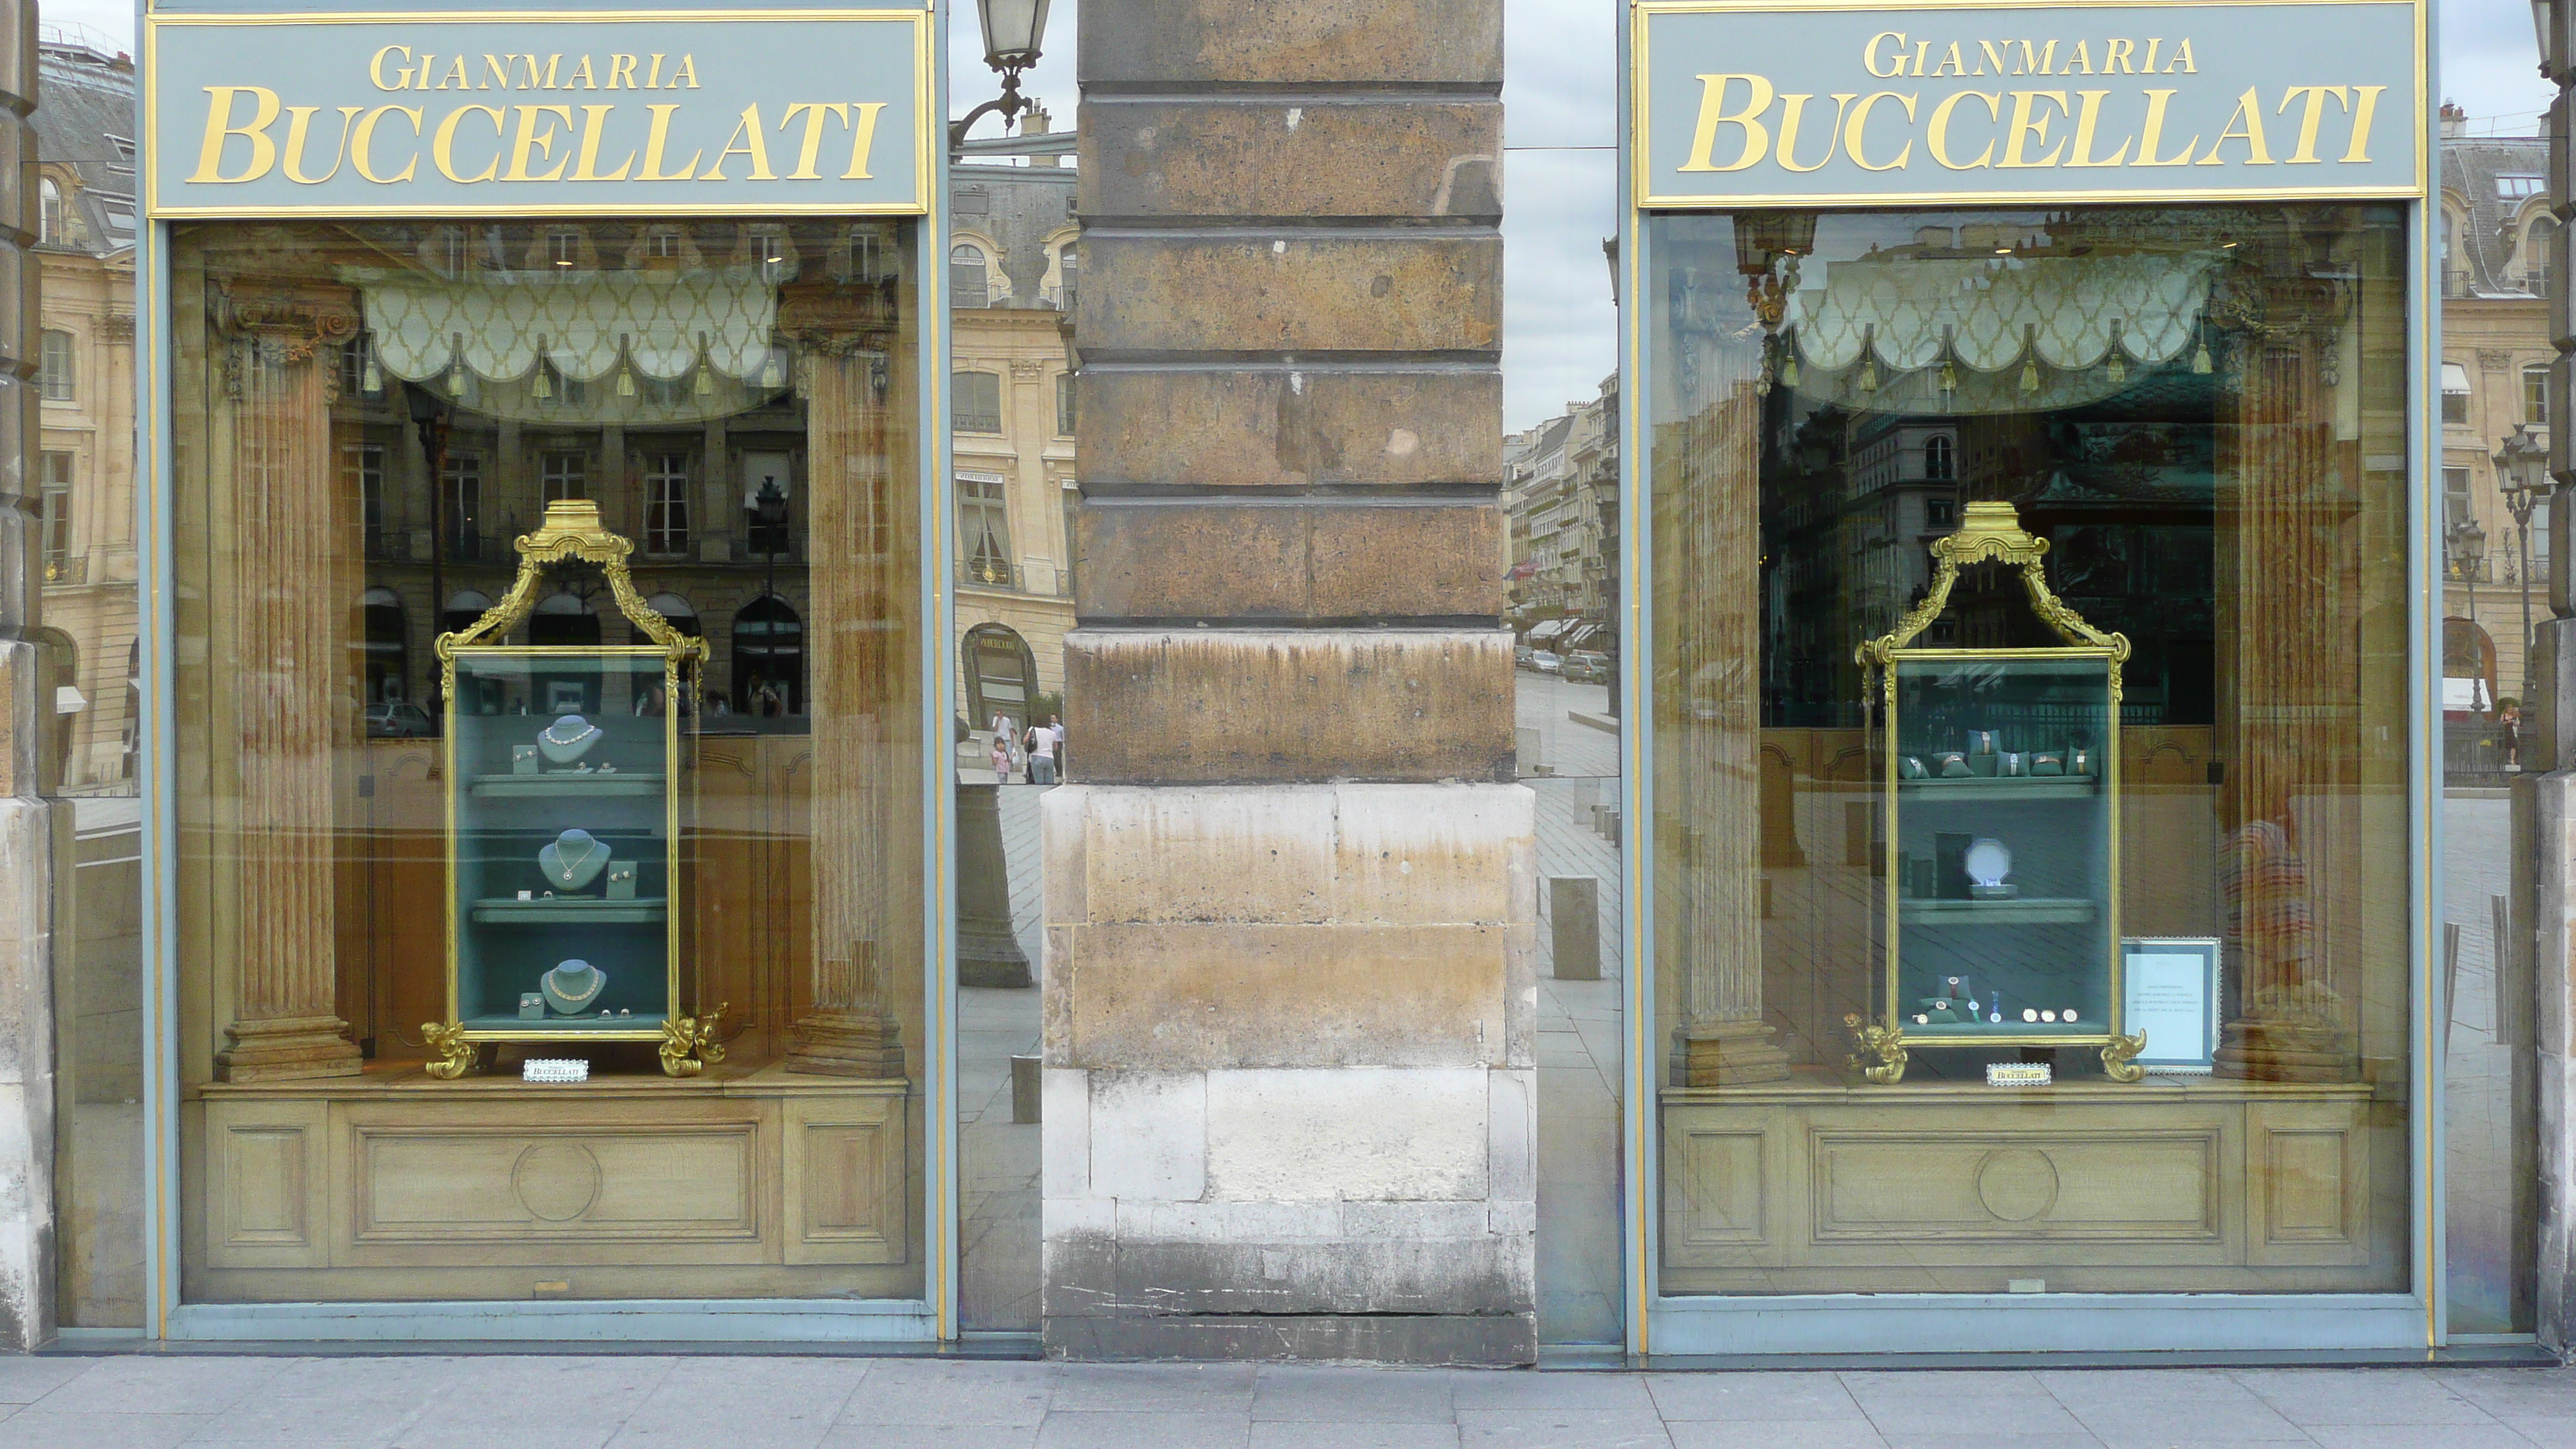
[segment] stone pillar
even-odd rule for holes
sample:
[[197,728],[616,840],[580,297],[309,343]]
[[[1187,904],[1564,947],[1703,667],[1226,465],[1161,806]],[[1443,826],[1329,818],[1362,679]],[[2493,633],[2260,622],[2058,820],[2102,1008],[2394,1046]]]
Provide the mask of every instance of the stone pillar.
[[2550,380],[2551,466],[2556,488],[2550,503],[2551,569],[2548,618],[2537,624],[2522,747],[2525,774],[2514,790],[2515,860],[2530,876],[2529,890],[2517,879],[2516,910],[2526,907],[2537,1013],[2540,1234],[2536,1295],[2538,1337],[2563,1354],[2576,1347],[2576,568],[2576,430],[2564,421],[2576,418],[2576,276],[2567,269],[2576,256],[2576,149],[2570,149],[2570,125],[2576,123],[2576,76],[2569,63],[2576,46],[2576,0],[2553,0],[2551,34],[2542,59],[2559,92],[2547,116],[2552,141],[2547,192],[2558,220],[2550,257],[2552,341],[2558,353]]
[[1513,665],[1503,608],[1499,441],[1501,7],[1497,0],[1435,0],[1393,9],[1293,0],[1089,0],[1081,28],[1082,249],[1077,627],[1065,640],[1072,782],[1045,796],[1043,1339],[1067,1357],[1297,1357],[1525,1364],[1535,1356],[1535,796],[1513,782]]
[[[41,562],[34,485],[40,424],[34,380],[39,354],[36,260],[26,250],[36,240],[31,167],[10,172],[0,187],[0,511],[0,1351],[23,1351],[51,1338],[54,1322],[53,1166],[54,1020],[51,1004],[52,829],[40,771],[50,700],[45,662],[32,638],[39,625]],[[33,159],[37,140],[27,117],[36,97],[35,7],[0,0],[0,125],[16,132],[9,154]]]
[[332,443],[330,405],[336,399],[340,343],[358,330],[355,297],[336,285],[263,284],[240,278],[227,285],[224,305],[229,487],[237,505],[221,514],[217,655],[235,666],[210,673],[217,697],[210,704],[237,746],[214,754],[230,777],[218,792],[232,817],[231,849],[212,864],[222,876],[221,955],[232,964],[232,1014],[215,1066],[220,1080],[243,1083],[359,1074],[362,1059],[337,1013],[334,754],[357,726],[343,686],[350,583],[339,460]]
[[888,445],[891,408],[903,405],[886,360],[894,343],[885,320],[872,314],[877,294],[835,287],[788,288],[779,329],[802,349],[799,371],[808,411],[807,507],[809,530],[808,704],[813,752],[811,823],[813,946],[810,1006],[797,1021],[789,1071],[871,1079],[903,1079],[904,1049],[888,986],[920,970],[918,852],[905,844],[917,836],[915,781],[921,743],[918,715],[903,684],[917,670],[919,625],[912,542],[919,532],[894,499]]

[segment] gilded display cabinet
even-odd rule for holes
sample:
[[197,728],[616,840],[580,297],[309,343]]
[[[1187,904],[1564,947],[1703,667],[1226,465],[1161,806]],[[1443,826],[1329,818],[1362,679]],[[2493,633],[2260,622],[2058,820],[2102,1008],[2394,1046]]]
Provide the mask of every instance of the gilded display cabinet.
[[[511,592],[469,627],[436,640],[442,678],[447,881],[446,1020],[424,1024],[435,1076],[453,1079],[473,1069],[484,1043],[659,1042],[662,1068],[672,1076],[693,1076],[724,1054],[713,1035],[723,1009],[689,1010],[674,906],[682,897],[682,722],[697,705],[705,642],[678,632],[638,596],[627,569],[632,542],[605,529],[589,499],[549,502],[542,527],[515,542],[521,559]],[[553,573],[587,567],[603,576],[636,644],[508,644],[501,641],[526,624]]]
[[[2124,1032],[2120,915],[2119,727],[2126,637],[2096,629],[2054,595],[2044,575],[2048,542],[2023,530],[2010,503],[1971,502],[1958,529],[1932,544],[1935,570],[1925,596],[1892,630],[1856,651],[1879,714],[1885,833],[1883,977],[1877,1021],[1851,1017],[1873,1083],[1899,1082],[1913,1050],[2097,1047],[2113,1080],[2136,1082],[2143,1036]],[[1990,561],[2018,570],[2032,610],[2063,642],[2054,648],[1918,644],[1942,617],[1963,568]]]

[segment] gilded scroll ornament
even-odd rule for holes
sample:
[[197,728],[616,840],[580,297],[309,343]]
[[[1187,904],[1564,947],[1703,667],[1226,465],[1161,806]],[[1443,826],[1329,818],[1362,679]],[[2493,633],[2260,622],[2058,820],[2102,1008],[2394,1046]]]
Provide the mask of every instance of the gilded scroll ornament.
[[1845,1024],[1854,1034],[1864,1054],[1876,1057],[1878,1065],[1864,1065],[1863,1056],[1856,1054],[1848,1059],[1848,1065],[1873,1083],[1891,1085],[1901,1082],[1909,1060],[1901,1026],[1881,1026],[1869,1023],[1858,1014],[1846,1014]]
[[424,1039],[434,1057],[425,1068],[431,1076],[446,1080],[457,1079],[473,1069],[478,1052],[477,1046],[467,1040],[461,1023],[429,1022],[422,1026]]
[[725,1049],[716,1039],[716,1025],[730,1004],[726,1003],[700,1016],[676,1016],[665,1021],[659,1054],[664,1071],[672,1077],[695,1077],[708,1064],[720,1063],[725,1058]]
[[2105,1073],[2112,1081],[2132,1083],[2142,1080],[2146,1069],[2133,1061],[2143,1051],[2147,1035],[2143,1030],[2131,1035],[2113,1037],[2101,1050]]

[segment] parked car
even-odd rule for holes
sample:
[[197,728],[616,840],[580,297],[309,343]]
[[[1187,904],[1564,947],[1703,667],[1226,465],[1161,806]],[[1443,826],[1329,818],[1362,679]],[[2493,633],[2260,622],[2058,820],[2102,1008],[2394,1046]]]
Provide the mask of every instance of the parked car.
[[1533,668],[1534,652],[1533,646],[1525,645],[1515,645],[1514,653],[1516,667],[1524,669]]
[[429,737],[436,733],[434,724],[424,708],[408,701],[394,700],[369,705],[365,713],[365,732],[368,737]]
[[1563,668],[1563,676],[1570,681],[1599,683],[1607,681],[1610,673],[1608,656],[1600,651],[1575,650],[1566,657]]
[[1533,653],[1532,666],[1536,672],[1543,674],[1562,674],[1563,662],[1557,654],[1546,650],[1538,650]]

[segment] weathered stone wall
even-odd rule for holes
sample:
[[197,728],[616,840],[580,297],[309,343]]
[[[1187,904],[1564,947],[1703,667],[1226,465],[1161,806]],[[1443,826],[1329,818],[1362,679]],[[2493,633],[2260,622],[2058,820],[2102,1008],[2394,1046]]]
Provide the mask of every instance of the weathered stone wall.
[[1500,572],[1501,5],[1494,0],[1086,0],[1081,19],[1083,284],[1078,315],[1078,628],[1066,638],[1067,710],[1076,780],[1045,797],[1044,1331],[1050,1352],[1081,1357],[1303,1357],[1521,1363],[1535,1357],[1534,804],[1514,779],[1513,678]]
[[[2576,581],[2576,572],[2563,565],[2550,571],[2550,617],[2536,624],[2523,741],[2523,776],[2514,784],[2513,899],[2519,913],[2517,948],[2531,951],[2538,1061],[2539,1196],[2541,1205],[2536,1292],[2538,1336],[2563,1353],[2576,1347]],[[2576,429],[2562,421],[2576,417],[2576,275],[2568,271],[2576,245],[2576,150],[2571,150],[2569,129],[2576,117],[2576,3],[2557,0],[2543,59],[2559,90],[2546,119],[2552,140],[2547,190],[2561,225],[2553,232],[2550,275],[2558,281],[2549,316],[2557,357],[2551,372],[2548,415],[2563,422],[2551,431],[2551,468],[2556,487],[2549,511],[2551,557],[2576,560],[2576,501],[2566,496],[2576,485]]]
[[41,319],[36,303],[37,265],[29,250],[35,240],[35,134],[27,118],[36,94],[35,6],[0,0],[0,126],[11,133],[1,151],[18,163],[0,170],[0,1350],[29,1348],[50,1337],[53,1323],[53,1019],[50,982],[53,837],[42,774],[52,720],[54,660],[40,644],[41,544],[34,454],[42,431],[35,386]]

